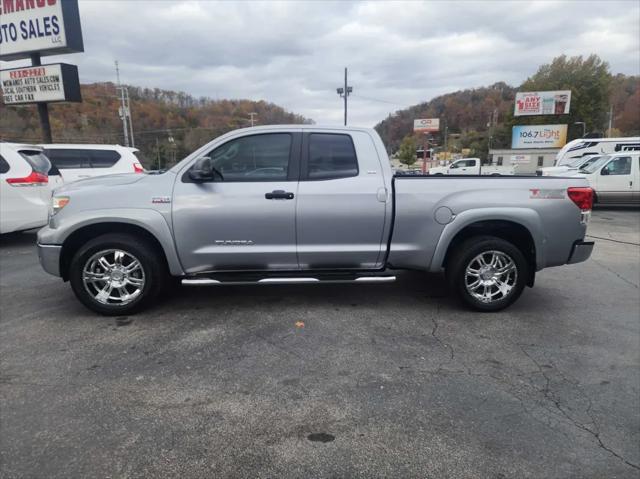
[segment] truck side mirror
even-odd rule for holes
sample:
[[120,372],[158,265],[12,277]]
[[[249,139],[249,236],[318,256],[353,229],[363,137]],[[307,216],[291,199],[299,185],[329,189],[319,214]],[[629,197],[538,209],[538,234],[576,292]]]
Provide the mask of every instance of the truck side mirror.
[[224,180],[223,176],[213,165],[213,163],[210,157],[200,157],[196,161],[189,171],[189,178],[195,182],[210,182],[215,181],[217,176],[220,180]]
[[609,175],[610,173],[607,167],[605,166],[601,171],[601,175]]

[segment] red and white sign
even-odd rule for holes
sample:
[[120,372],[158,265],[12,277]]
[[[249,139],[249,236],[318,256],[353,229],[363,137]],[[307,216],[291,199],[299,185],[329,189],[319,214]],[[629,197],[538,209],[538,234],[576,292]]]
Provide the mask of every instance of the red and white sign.
[[6,105],[46,102],[65,101],[81,101],[78,74],[76,65],[61,64],[54,64],[19,68],[0,71],[0,82],[3,100]]
[[439,118],[433,118],[429,119],[414,119],[414,132],[425,132],[423,133],[432,132],[438,132],[440,129],[439,122]]
[[557,115],[568,114],[570,110],[571,90],[564,90],[562,91],[528,92],[517,92],[515,102],[514,116],[549,115]]

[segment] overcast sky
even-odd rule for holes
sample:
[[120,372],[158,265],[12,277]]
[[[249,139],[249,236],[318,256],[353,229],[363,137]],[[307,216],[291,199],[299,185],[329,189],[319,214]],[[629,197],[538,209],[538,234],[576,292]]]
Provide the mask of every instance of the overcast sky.
[[516,86],[536,71],[538,66],[561,54],[584,55],[594,52],[610,63],[613,73],[640,74],[640,5],[639,1],[555,2],[506,1],[428,2],[258,2],[79,0],[85,47],[83,54],[47,58],[45,62],[62,61],[79,64],[81,82],[115,81],[114,60],[119,59],[123,83],[140,86],[179,90],[195,95],[216,98],[244,98],[268,100],[321,123],[333,124],[342,122],[342,103],[335,90],[343,81],[343,67],[349,67],[349,82],[355,91],[350,99],[350,124],[372,126],[391,112],[457,89],[485,86],[501,80]]

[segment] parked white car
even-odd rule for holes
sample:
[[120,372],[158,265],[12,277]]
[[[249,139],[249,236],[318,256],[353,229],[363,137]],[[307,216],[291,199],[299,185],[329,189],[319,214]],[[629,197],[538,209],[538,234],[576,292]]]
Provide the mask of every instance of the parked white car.
[[144,169],[136,155],[140,153],[138,149],[116,145],[84,144],[50,144],[42,146],[46,155],[60,171],[64,182],[70,182],[92,177],[122,173],[143,173]]
[[600,204],[640,204],[640,152],[629,152],[603,156],[597,160],[575,172],[572,176],[585,177],[595,192],[595,203]]
[[0,142],[0,234],[36,228],[44,226],[47,222],[52,193],[52,189],[63,183],[40,148],[32,145]]
[[582,138],[571,141],[561,148],[556,157],[555,166],[562,166],[570,163],[575,160],[586,156],[612,154],[624,152],[640,151],[640,137],[628,137],[624,138]]
[[433,167],[428,170],[428,174],[433,176],[450,175],[487,175],[491,176],[514,175],[516,171],[512,165],[499,166],[497,165],[481,165],[481,160],[478,158],[463,158],[453,162],[450,165],[441,167]]
[[603,156],[601,155],[591,155],[579,158],[578,158],[570,163],[561,166],[547,167],[537,169],[536,172],[537,176],[562,176],[569,175],[578,171],[579,169],[584,168],[597,161]]

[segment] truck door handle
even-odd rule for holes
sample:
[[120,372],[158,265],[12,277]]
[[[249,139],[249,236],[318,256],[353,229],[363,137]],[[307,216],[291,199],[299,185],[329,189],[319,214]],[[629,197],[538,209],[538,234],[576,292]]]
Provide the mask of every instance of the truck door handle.
[[265,198],[270,200],[273,199],[284,199],[289,200],[294,198],[294,194],[291,192],[287,192],[283,190],[275,190],[270,193],[265,193]]

